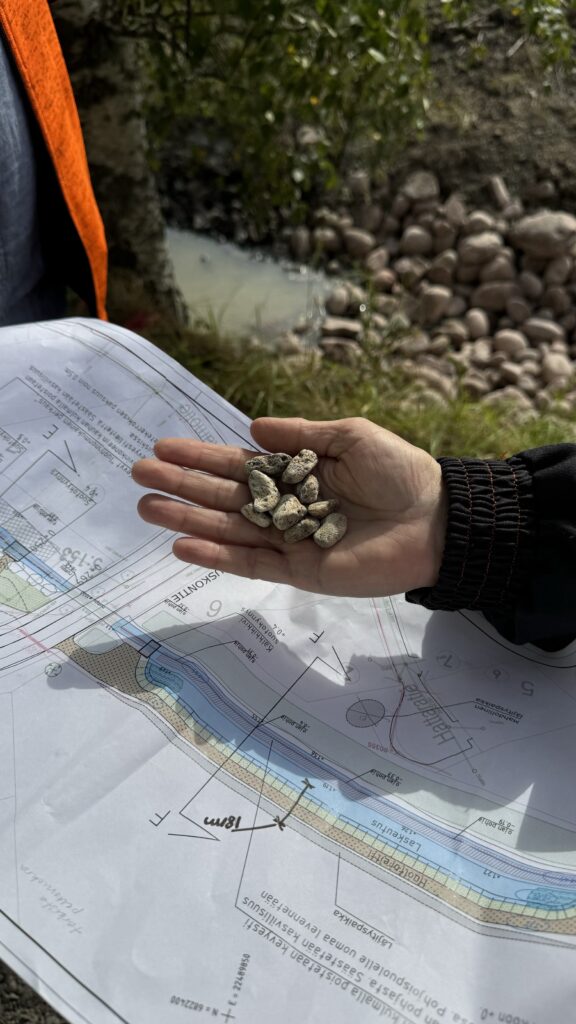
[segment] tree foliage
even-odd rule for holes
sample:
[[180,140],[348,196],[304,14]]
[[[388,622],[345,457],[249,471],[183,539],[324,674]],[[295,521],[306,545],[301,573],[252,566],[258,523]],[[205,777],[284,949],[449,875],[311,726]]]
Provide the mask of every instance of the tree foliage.
[[344,169],[356,161],[368,165],[387,159],[424,123],[427,103],[429,29],[431,20],[444,14],[451,21],[462,19],[481,9],[501,9],[519,24],[521,33],[538,41],[548,63],[568,62],[574,45],[573,0],[501,0],[496,4],[481,0],[191,0],[102,0],[104,14],[117,31],[142,39],[154,85],[149,94],[149,114],[157,135],[168,131],[175,118],[187,116],[200,128],[190,154],[190,177],[200,170],[215,143],[225,142],[227,173],[232,169],[241,185],[243,202],[258,220],[258,211],[278,207],[295,211],[304,198],[337,185]]

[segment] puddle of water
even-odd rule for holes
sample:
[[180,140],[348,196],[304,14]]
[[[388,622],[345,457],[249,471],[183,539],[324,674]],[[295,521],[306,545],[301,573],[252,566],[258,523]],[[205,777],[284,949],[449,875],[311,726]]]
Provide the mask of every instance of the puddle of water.
[[334,280],[307,267],[289,267],[261,255],[255,255],[227,242],[221,242],[193,232],[170,229],[166,232],[168,247],[174,266],[176,280],[188,306],[192,320],[203,320],[215,325],[222,334],[254,333],[263,338],[272,339],[305,318],[312,328],[321,316],[324,298],[334,285]]

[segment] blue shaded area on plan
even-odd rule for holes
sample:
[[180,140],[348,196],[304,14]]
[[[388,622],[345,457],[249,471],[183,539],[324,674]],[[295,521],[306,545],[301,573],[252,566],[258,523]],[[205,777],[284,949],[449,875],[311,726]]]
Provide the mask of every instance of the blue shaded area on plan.
[[[272,728],[270,723],[255,724],[250,713],[229,699],[220,681],[190,655],[178,655],[169,651],[150,636],[143,633],[124,619],[112,627],[142,652],[156,645],[146,662],[145,674],[148,681],[170,694],[193,719],[230,748],[231,753],[238,750],[257,767],[299,792],[306,776],[315,788],[306,792],[306,799],[350,825],[416,858],[435,871],[443,872],[477,894],[491,900],[504,901],[536,909],[561,911],[576,907],[576,877],[512,860],[502,852],[482,845],[468,835],[456,834],[432,821],[423,820],[387,798],[363,787],[360,779],[351,783],[337,768],[322,773],[317,761]],[[326,780],[335,788],[327,792],[321,785]],[[270,740],[275,742],[273,758],[269,758]],[[487,882],[486,872],[497,875]]]
[[67,592],[72,589],[74,585],[54,571],[51,567],[31,553],[4,528],[0,526],[0,539],[4,548],[4,552],[16,561],[25,565],[34,572],[63,593]]

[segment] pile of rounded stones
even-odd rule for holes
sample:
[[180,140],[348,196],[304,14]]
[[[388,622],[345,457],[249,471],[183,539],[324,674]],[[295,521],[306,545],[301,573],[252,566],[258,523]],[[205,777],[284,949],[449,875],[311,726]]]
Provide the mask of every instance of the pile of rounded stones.
[[283,533],[285,543],[294,543],[311,536],[320,548],[330,548],[343,537],[347,529],[347,517],[337,511],[339,504],[337,499],[321,499],[319,493],[319,480],[313,473],[318,461],[317,453],[304,448],[294,457],[284,453],[263,454],[252,457],[246,463],[249,487],[253,501],[241,507],[241,512],[249,521],[262,528],[267,528],[273,525]]
[[[382,345],[386,359],[400,364],[426,392],[441,401],[454,397],[461,388],[467,395],[492,403],[512,399],[527,408],[549,408],[561,392],[566,409],[576,406],[576,390],[572,392],[576,353],[576,217],[564,211],[539,209],[526,215],[522,203],[512,199],[501,177],[490,178],[493,209],[469,209],[457,193],[442,199],[437,177],[425,169],[412,174],[388,204],[371,201],[368,178],[362,179],[363,201],[344,211],[316,210],[313,228],[296,228],[291,235],[292,252],[298,258],[319,251],[329,257],[328,269],[345,276],[347,266],[363,284],[348,281],[337,284],[327,298],[320,348],[325,357],[348,364],[361,360],[367,341]],[[289,337],[279,350],[290,353]],[[297,352],[296,340],[292,334],[292,351]]]

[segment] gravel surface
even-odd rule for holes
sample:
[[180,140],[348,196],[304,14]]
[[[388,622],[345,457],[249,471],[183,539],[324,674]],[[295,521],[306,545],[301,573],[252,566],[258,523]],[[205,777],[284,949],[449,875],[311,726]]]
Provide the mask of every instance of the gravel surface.
[[39,997],[0,960],[0,1024],[65,1024],[63,1018],[54,1011]]

